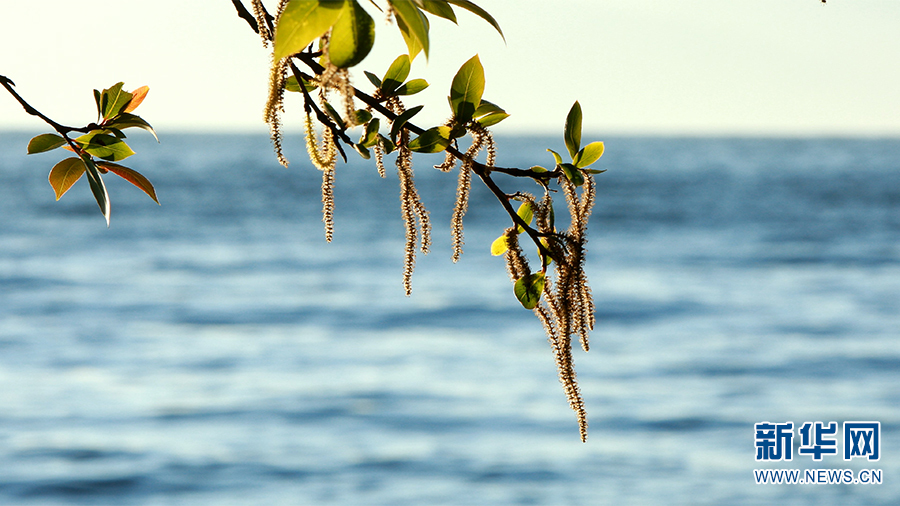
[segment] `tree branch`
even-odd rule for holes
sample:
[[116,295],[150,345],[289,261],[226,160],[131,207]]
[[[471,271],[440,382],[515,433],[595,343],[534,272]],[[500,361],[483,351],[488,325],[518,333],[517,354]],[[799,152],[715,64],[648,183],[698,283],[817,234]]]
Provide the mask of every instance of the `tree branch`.
[[77,132],[86,133],[91,130],[87,127],[70,127],[59,124],[43,114],[25,101],[14,89],[15,83],[5,76],[0,75],[0,82],[7,90],[20,104],[28,114],[38,117],[49,125],[60,134],[66,138],[68,133],[75,131]]

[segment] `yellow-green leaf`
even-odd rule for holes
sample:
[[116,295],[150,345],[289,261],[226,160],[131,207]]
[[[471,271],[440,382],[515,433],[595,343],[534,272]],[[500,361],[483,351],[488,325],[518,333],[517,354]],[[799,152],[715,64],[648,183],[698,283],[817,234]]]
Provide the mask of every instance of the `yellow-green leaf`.
[[426,89],[429,85],[426,80],[422,79],[413,79],[398,87],[394,93],[394,94],[400,96],[406,96],[415,94]]
[[505,233],[493,241],[490,251],[492,256],[499,256],[504,254],[508,249],[508,240]]
[[565,143],[569,152],[570,156],[574,159],[580,148],[582,125],[582,112],[580,104],[576,101],[573,105],[568,114],[565,124]]
[[80,158],[75,157],[71,157],[63,160],[58,163],[51,169],[48,180],[55,192],[57,202],[85,172],[85,166]]
[[411,65],[409,56],[404,54],[399,56],[393,61],[381,82],[379,86],[384,94],[392,94],[403,82],[409,75]]
[[489,127],[494,125],[509,117],[510,115],[504,112],[499,112],[495,113],[491,113],[483,116],[475,120],[484,127]]
[[429,56],[429,22],[413,0],[388,0],[397,15],[398,28],[399,27],[407,44],[410,59],[414,59],[420,51],[424,51],[426,58]]
[[120,82],[110,88],[103,91],[101,96],[102,112],[102,117],[107,120],[112,118],[119,114],[129,103],[133,97],[132,93],[122,90],[124,83]]
[[514,286],[514,292],[517,298],[526,309],[532,309],[538,305],[545,283],[545,276],[543,272],[532,273],[517,280]]
[[45,152],[58,148],[66,144],[65,138],[55,134],[48,133],[39,135],[31,139],[27,147],[27,154],[33,154]]
[[599,159],[604,154],[604,143],[599,141],[597,142],[592,142],[580,150],[575,157],[573,161],[574,165],[580,168],[588,167]]
[[94,131],[74,139],[83,147],[85,152],[102,159],[110,161],[119,161],[129,157],[135,154],[126,143],[114,136],[96,131]]
[[149,196],[159,205],[159,202],[154,187],[148,179],[138,172],[134,170],[117,164],[105,162],[100,162],[95,164],[100,168],[113,172],[134,185],[143,191]]
[[418,137],[410,141],[408,146],[411,151],[423,153],[435,153],[443,151],[450,145],[450,127],[446,126],[440,126],[428,129]]
[[447,0],[421,0],[420,3],[421,7],[426,11],[432,14],[451,21],[454,23],[458,23],[453,9],[449,5]]
[[374,45],[375,33],[375,24],[370,15],[360,6],[356,0],[348,0],[333,27],[329,44],[328,55],[332,63],[339,68],[347,68],[357,65],[368,55]]
[[[527,224],[531,224],[533,220],[533,210],[529,202],[522,202],[519,207],[517,211],[518,216]],[[517,226],[517,233],[523,233],[525,230],[521,226]]]
[[475,4],[467,0],[448,0],[448,2],[463,8],[477,15],[492,25],[498,32],[505,41],[505,37],[497,21],[487,12]]
[[464,124],[471,120],[480,104],[485,85],[484,69],[477,54],[462,66],[454,77],[452,82],[449,100],[457,124]]
[[401,114],[393,121],[391,131],[391,140],[396,143],[398,134],[406,122],[422,110],[424,106],[420,105],[407,110]]
[[274,57],[276,61],[301,51],[316,39],[320,37],[332,27],[338,19],[345,4],[345,0],[290,0],[277,20],[274,42]]
[[584,177],[580,170],[576,166],[567,163],[559,164],[559,166],[564,172],[566,177],[576,186],[581,186],[584,182]]

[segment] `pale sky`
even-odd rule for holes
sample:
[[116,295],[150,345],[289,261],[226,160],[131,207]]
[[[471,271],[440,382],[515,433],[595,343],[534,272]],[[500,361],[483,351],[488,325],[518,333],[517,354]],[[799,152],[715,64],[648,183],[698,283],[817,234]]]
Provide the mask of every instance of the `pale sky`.
[[[428,62],[420,55],[410,77],[425,77],[432,86],[406,103],[426,106],[415,122],[426,127],[443,121],[449,112],[446,99],[453,73],[476,52],[484,63],[487,82],[485,98],[502,106],[512,115],[494,130],[500,133],[561,132],[566,112],[576,99],[583,105],[585,131],[611,134],[740,135],[900,135],[900,0],[792,0],[475,0],[498,20],[506,34],[506,45],[486,22],[458,8],[459,27],[441,19],[432,19],[432,55]],[[16,82],[18,92],[44,113],[62,123],[83,126],[96,116],[91,90],[124,81],[127,89],[150,85],[150,95],[138,111],[161,133],[192,130],[267,132],[260,115],[266,96],[268,56],[257,36],[236,15],[230,0],[37,0],[28,2],[3,0],[0,14],[0,72]],[[363,90],[371,89],[361,70],[383,74],[392,59],[406,50],[398,32],[371,8],[377,23],[376,47],[371,58],[355,68],[354,83]],[[40,121],[28,115],[0,88],[0,129],[46,130]],[[287,102],[289,127],[299,127],[302,107],[298,96]]]

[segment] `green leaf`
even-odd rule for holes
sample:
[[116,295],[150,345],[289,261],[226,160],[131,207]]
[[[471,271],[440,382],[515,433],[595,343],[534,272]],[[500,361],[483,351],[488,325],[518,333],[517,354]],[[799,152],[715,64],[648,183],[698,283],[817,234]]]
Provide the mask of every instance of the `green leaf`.
[[400,28],[407,45],[410,59],[414,59],[420,51],[424,51],[426,58],[428,58],[429,52],[429,23],[426,17],[412,0],[388,0],[397,15],[398,28]]
[[545,168],[540,166],[533,166],[529,169],[534,172],[541,173],[547,172],[549,171]]
[[568,114],[565,124],[565,143],[570,154],[573,160],[580,148],[582,125],[582,111],[579,103],[576,101],[573,105]]
[[359,144],[352,144],[353,148],[359,153],[362,158],[367,160],[371,158],[371,156],[370,152],[366,147]]
[[450,127],[446,126],[440,126],[428,129],[418,137],[410,141],[408,146],[411,151],[423,153],[435,153],[443,151],[450,145]]
[[99,131],[94,131],[75,139],[76,142],[83,146],[84,151],[99,158],[110,161],[118,161],[129,157],[135,154],[133,150],[124,142],[116,137]]
[[488,127],[492,126],[509,117],[510,115],[504,112],[494,113],[488,114],[475,120],[484,127]]
[[505,41],[505,37],[497,21],[487,12],[475,4],[467,0],[448,0],[449,3],[463,8],[477,15],[492,25],[498,32]]
[[27,154],[33,154],[45,152],[58,148],[66,144],[66,140],[62,137],[55,134],[48,133],[39,135],[31,139],[27,147]]
[[421,111],[424,106],[420,105],[407,110],[396,118],[392,123],[391,134],[391,139],[395,144],[397,140],[397,136],[404,125],[414,116]]
[[[523,221],[530,225],[533,220],[533,210],[531,206],[528,202],[522,202],[516,212]],[[526,230],[520,226],[517,226],[517,233],[522,233]]]
[[584,179],[583,175],[579,169],[574,165],[566,163],[559,164],[559,166],[564,172],[566,176],[576,187],[580,186],[584,183]]
[[276,26],[273,56],[276,61],[301,51],[316,39],[322,36],[335,24],[345,5],[345,0],[290,0],[279,17]]
[[517,281],[514,286],[514,292],[517,298],[526,309],[532,309],[538,305],[545,283],[545,276],[543,272],[538,272],[524,276]]
[[508,249],[508,240],[505,232],[499,237],[493,241],[490,250],[492,256],[499,256],[504,254]]
[[590,143],[579,151],[573,160],[573,164],[579,168],[583,168],[589,166],[598,160],[604,154],[604,143],[599,141]]
[[562,163],[562,159],[560,155],[556,152],[550,149],[546,150],[551,153],[554,157],[557,165],[561,164]]
[[376,144],[378,133],[380,126],[380,121],[377,117],[367,123],[365,132],[358,143],[366,148],[372,147]]
[[391,94],[405,81],[409,74],[410,70],[410,57],[404,54],[399,56],[393,61],[381,82],[380,88],[383,94]]
[[330,103],[326,102],[324,104],[325,111],[327,115],[331,117],[342,130],[346,128],[345,122],[344,121],[339,114]]
[[96,104],[97,110],[97,121],[99,122],[102,115],[102,104],[101,106],[102,95],[99,90],[94,89],[93,92]]
[[107,128],[114,129],[122,129],[135,127],[143,129],[150,132],[159,143],[159,140],[153,127],[139,116],[128,113],[121,113],[116,117],[114,121],[106,125]]
[[413,79],[404,84],[397,88],[394,94],[400,96],[406,96],[415,94],[426,89],[429,85],[426,80],[422,79]]
[[501,113],[506,112],[502,108],[493,103],[486,100],[482,99],[478,107],[474,113],[474,117],[476,118],[490,114],[499,112]]
[[103,91],[101,96],[102,112],[102,117],[106,120],[111,119],[120,113],[129,103],[132,99],[133,95],[126,91],[122,90],[124,83],[120,82],[110,88]]
[[607,171],[606,169],[601,170],[593,169],[583,169],[584,171],[589,173],[592,174],[598,174],[603,173]]
[[101,168],[120,176],[143,191],[155,201],[159,206],[159,202],[154,188],[148,179],[138,172],[134,170],[117,164],[106,162],[98,162],[96,165]]
[[357,109],[355,112],[355,120],[354,125],[362,125],[368,123],[372,118],[372,114],[368,110],[362,109]]
[[480,104],[485,85],[484,70],[478,55],[475,55],[462,66],[454,77],[451,86],[449,101],[457,124],[464,124],[473,118],[475,112]]
[[[291,75],[285,82],[285,90],[292,92],[302,92],[296,76]],[[311,92],[317,88],[317,85],[304,80],[303,85],[307,92]]]
[[396,149],[396,145],[389,139],[378,133],[377,137],[378,141],[381,145],[385,154],[390,154]]
[[432,14],[451,21],[454,23],[458,23],[453,9],[448,4],[447,0],[420,0],[421,7],[426,11]]
[[329,44],[328,52],[329,58],[334,65],[340,68],[347,68],[357,65],[368,55],[374,45],[375,35],[375,23],[369,14],[360,6],[356,0],[348,0],[333,27]]
[[87,177],[93,194],[109,227],[110,209],[110,203],[107,191],[105,185],[95,164],[89,155],[81,155],[81,159],[86,169]]
[[57,201],[61,198],[82,175],[85,171],[85,166],[80,158],[76,157],[71,157],[63,160],[58,163],[51,169],[48,180],[55,192]]
[[381,88],[382,84],[382,81],[374,74],[370,72],[366,71],[364,71],[365,76],[366,76],[371,83],[377,88]]

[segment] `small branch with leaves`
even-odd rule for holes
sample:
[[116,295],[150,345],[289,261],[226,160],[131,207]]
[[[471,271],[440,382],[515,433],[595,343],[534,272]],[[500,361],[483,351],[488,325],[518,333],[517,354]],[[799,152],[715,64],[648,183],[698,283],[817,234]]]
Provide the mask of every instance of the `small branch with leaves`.
[[[280,0],[273,16],[259,0],[252,0],[249,9],[239,0],[232,0],[237,12],[273,51],[269,96],[265,112],[277,158],[287,167],[282,148],[281,118],[286,91],[301,94],[306,116],[307,151],[314,166],[323,172],[322,197],[326,240],[332,241],[336,151],[345,159],[351,149],[367,160],[373,157],[380,176],[385,177],[384,156],[394,153],[400,186],[401,214],[406,227],[406,239],[403,286],[409,296],[417,251],[428,253],[431,227],[427,212],[415,188],[412,163],[414,153],[445,153],[445,160],[434,168],[448,172],[458,167],[457,198],[451,222],[454,263],[463,251],[463,223],[473,174],[488,187],[513,224],[491,245],[491,254],[505,257],[515,296],[525,308],[532,310],[543,324],[556,359],[561,383],[578,420],[582,441],[587,438],[587,419],[572,360],[571,337],[577,336],[587,352],[588,334],[594,325],[594,308],[584,269],[587,223],[594,200],[594,175],[604,171],[589,168],[604,154],[602,141],[581,146],[582,110],[576,101],[565,122],[564,139],[570,160],[549,149],[555,163],[550,170],[536,165],[527,169],[498,167],[495,163],[497,154],[490,128],[510,116],[503,108],[483,98],[486,74],[477,54],[466,62],[453,78],[449,91],[450,121],[424,129],[412,122],[423,106],[407,107],[403,101],[430,86],[424,79],[409,79],[412,62],[420,52],[429,55],[429,15],[456,22],[455,6],[483,18],[502,36],[500,26],[490,14],[468,0],[432,0],[428,2],[385,0],[384,8],[371,2],[396,24],[407,45],[408,54],[398,56],[383,75],[362,72],[375,89],[368,93],[350,84],[349,69],[363,61],[374,44],[375,23],[358,1]],[[525,192],[506,192],[496,179],[497,175],[534,180],[541,192],[540,198]],[[564,194],[571,220],[567,230],[557,230],[553,201],[554,192]],[[540,268],[533,271],[518,241],[524,233],[536,247]],[[362,130],[359,141],[353,142],[347,133],[356,126]],[[471,142],[465,150],[459,145],[467,136]],[[483,150],[486,154],[483,161],[476,160]]]
[[[59,162],[51,169],[48,179],[58,201],[85,173],[93,195],[109,227],[110,220],[110,201],[102,175],[111,172],[134,184],[159,204],[154,187],[146,177],[134,170],[116,163],[136,154],[125,142],[124,129],[135,127],[147,130],[157,137],[151,125],[140,117],[132,113],[143,101],[150,89],[145,86],[131,92],[123,91],[123,82],[102,91],[94,90],[94,96],[97,108],[97,119],[84,127],[68,127],[55,122],[32,106],[17,93],[11,80],[4,76],[0,76],[0,83],[22,106],[28,114],[38,117],[57,132],[38,135],[31,139],[27,147],[27,154],[35,154],[63,148],[73,152],[78,157],[69,157]],[[73,132],[84,133],[74,139],[69,136]]]

